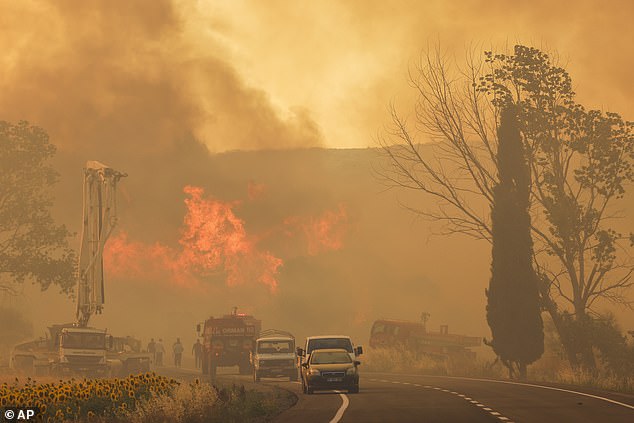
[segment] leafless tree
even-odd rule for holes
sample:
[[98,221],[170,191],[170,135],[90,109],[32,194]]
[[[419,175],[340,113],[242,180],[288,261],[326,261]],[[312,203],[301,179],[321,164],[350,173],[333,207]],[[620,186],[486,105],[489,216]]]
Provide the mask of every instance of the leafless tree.
[[[633,244],[633,235],[623,236],[609,225],[615,217],[614,202],[624,196],[626,184],[634,179],[634,124],[623,120],[618,114],[585,109],[575,101],[570,76],[564,69],[553,64],[548,55],[537,49],[518,45],[511,54],[484,53],[481,60],[476,53],[467,54],[464,66],[459,67],[437,48],[422,54],[420,60],[410,71],[410,81],[417,94],[412,123],[391,107],[392,126],[379,138],[389,164],[378,172],[392,186],[420,191],[437,201],[430,209],[410,208],[415,212],[442,224],[442,234],[461,234],[491,242],[490,208],[492,203],[492,190],[498,179],[496,160],[497,143],[496,132],[500,110],[506,104],[515,103],[519,109],[521,131],[531,170],[531,215],[535,267],[540,277],[540,292],[543,307],[548,311],[561,336],[563,329],[562,312],[570,312],[577,321],[591,316],[598,301],[604,300],[632,307],[624,293],[632,284],[633,264],[627,249]],[[564,347],[573,366],[582,363],[592,367],[593,363],[588,351],[578,351],[569,343]]]

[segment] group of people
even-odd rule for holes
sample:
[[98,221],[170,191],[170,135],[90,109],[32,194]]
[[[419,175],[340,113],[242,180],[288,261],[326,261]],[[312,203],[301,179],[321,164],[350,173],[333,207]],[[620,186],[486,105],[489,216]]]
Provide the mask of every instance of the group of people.
[[[152,354],[153,360],[156,366],[163,366],[164,364],[163,360],[165,352],[165,347],[161,338],[155,342],[153,337],[148,344],[147,349],[148,353]],[[179,338],[177,338],[175,343],[172,346],[172,350],[174,361],[174,367],[181,367],[182,363],[182,355],[184,351],[184,347]],[[198,339],[192,348],[192,355],[194,355],[196,368],[200,368],[202,363],[203,346]]]

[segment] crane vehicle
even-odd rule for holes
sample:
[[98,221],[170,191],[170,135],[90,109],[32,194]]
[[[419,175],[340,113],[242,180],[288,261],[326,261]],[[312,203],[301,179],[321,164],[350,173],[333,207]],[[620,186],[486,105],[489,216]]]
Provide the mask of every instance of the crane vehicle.
[[108,351],[114,349],[113,340],[105,330],[88,327],[91,316],[102,313],[105,300],[104,283],[103,254],[105,244],[117,223],[117,209],[116,194],[118,181],[127,175],[96,161],[88,161],[84,170],[83,189],[83,222],[81,236],[77,286],[77,297],[76,322],[48,327],[51,336],[16,346],[12,355],[12,364],[15,369],[26,373],[79,374],[93,376],[100,376],[109,374]]

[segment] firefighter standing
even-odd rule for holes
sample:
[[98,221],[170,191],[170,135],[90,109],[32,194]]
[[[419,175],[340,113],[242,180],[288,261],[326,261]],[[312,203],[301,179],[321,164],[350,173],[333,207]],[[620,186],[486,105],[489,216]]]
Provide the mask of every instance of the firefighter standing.
[[175,367],[181,367],[182,354],[184,350],[184,348],[180,341],[180,338],[177,338],[176,343],[174,343],[172,348],[173,350],[174,359],[174,363]]
[[162,339],[158,339],[160,340],[155,344],[155,349],[156,363],[159,367],[163,365],[163,355],[165,351],[165,347],[163,346]]
[[193,356],[194,354],[195,362],[195,366],[196,368],[200,368],[202,363],[202,343],[201,345],[199,338],[193,346],[192,351]]
[[148,353],[150,353],[152,357],[152,360],[155,364],[156,362],[156,345],[153,337],[151,340],[148,344],[147,349]]

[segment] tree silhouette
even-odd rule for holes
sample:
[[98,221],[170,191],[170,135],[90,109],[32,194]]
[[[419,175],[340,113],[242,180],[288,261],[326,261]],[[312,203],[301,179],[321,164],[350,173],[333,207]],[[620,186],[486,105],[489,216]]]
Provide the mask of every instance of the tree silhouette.
[[530,217],[529,213],[530,175],[518,126],[515,106],[507,104],[501,113],[500,124],[498,131],[498,142],[497,161],[499,182],[493,189],[493,204],[491,212],[492,244],[492,272],[487,297],[487,320],[493,335],[490,344],[501,361],[509,368],[510,376],[513,377],[517,368],[521,379],[526,379],[526,366],[542,356],[544,349],[544,338],[538,291],[538,280],[532,265],[532,245]]
[[[437,207],[429,210],[411,209],[424,216],[444,223],[444,233],[458,233],[492,242],[492,228],[483,203],[493,205],[493,188],[498,184],[496,158],[498,145],[496,126],[500,111],[511,102],[518,106],[518,120],[531,176],[530,211],[534,250],[535,269],[540,277],[539,289],[542,305],[550,313],[571,365],[594,368],[595,362],[591,348],[578,349],[576,344],[566,343],[562,313],[567,310],[580,323],[590,316],[598,299],[631,306],[624,294],[632,285],[633,262],[625,250],[631,247],[634,237],[620,234],[610,225],[615,201],[624,196],[626,183],[634,180],[634,123],[623,120],[618,114],[586,109],[575,101],[571,78],[564,69],[553,64],[549,56],[538,49],[517,45],[511,54],[495,54],[486,51],[482,61],[470,55],[465,68],[458,69],[446,60],[439,50],[427,52],[411,75],[411,82],[417,93],[414,129],[392,108],[393,129],[380,140],[391,164],[381,172],[388,182],[399,187],[418,190],[437,200]],[[436,141],[432,146],[422,146],[418,141],[420,136]]]
[[31,125],[23,121],[16,124],[0,121],[0,291],[13,294],[19,292],[19,288],[25,281],[30,280],[40,285],[42,290],[47,289],[51,284],[56,285],[65,293],[70,293],[75,283],[75,254],[68,246],[67,240],[70,234],[64,226],[55,224],[49,210],[52,203],[50,189],[57,179],[57,174],[46,162],[55,152],[55,147],[49,143],[48,136],[42,129]]

